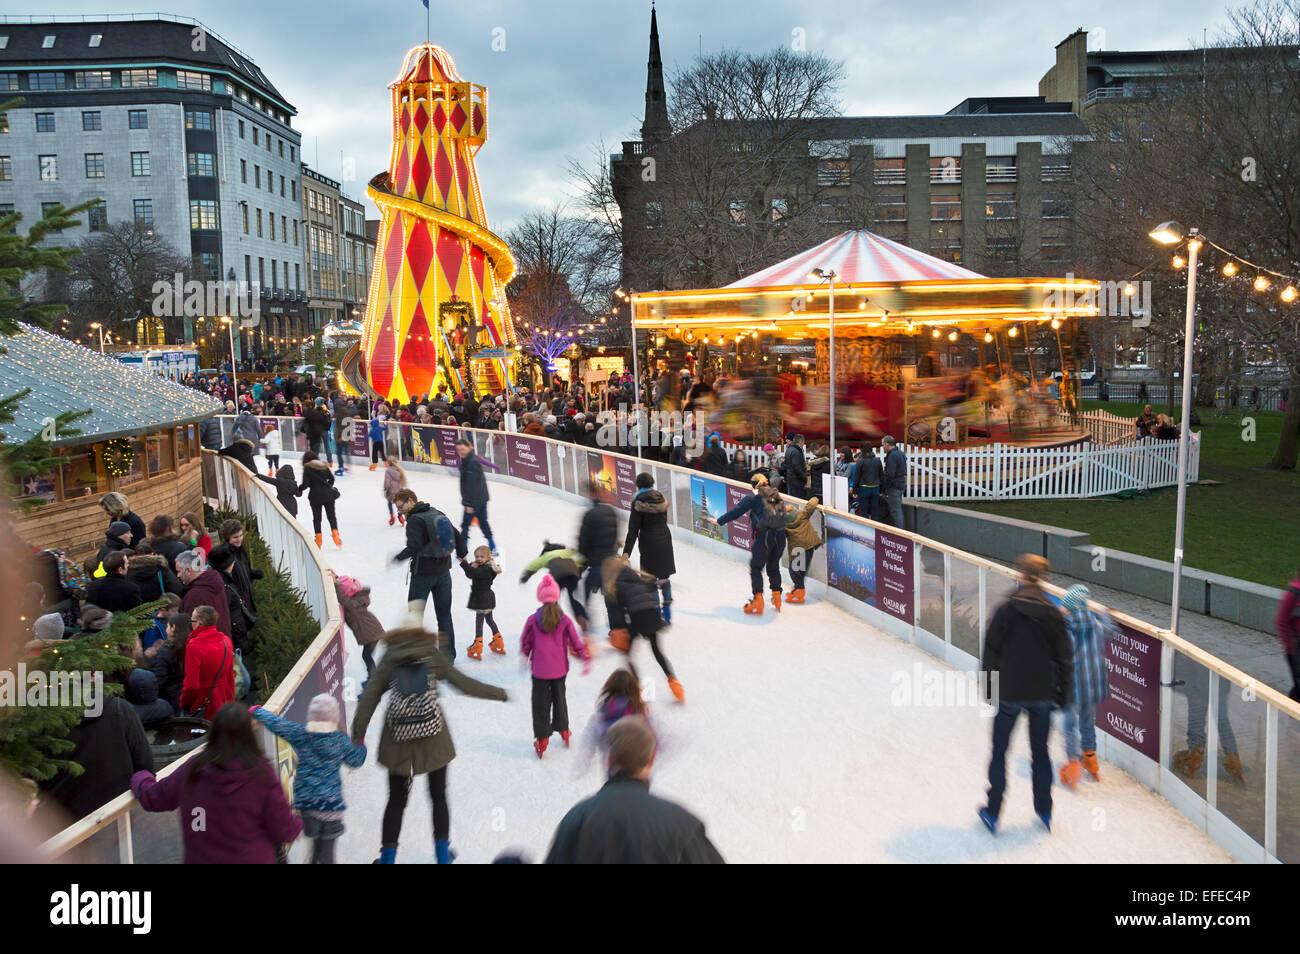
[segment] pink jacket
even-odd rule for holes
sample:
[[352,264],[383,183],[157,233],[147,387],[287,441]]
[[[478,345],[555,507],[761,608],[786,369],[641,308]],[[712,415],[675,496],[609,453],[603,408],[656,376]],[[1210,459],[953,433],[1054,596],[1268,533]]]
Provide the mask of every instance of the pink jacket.
[[1300,601],[1300,577],[1290,582],[1279,603],[1275,618],[1276,631],[1286,653],[1291,655],[1297,651],[1297,628],[1297,621],[1292,615]]
[[590,656],[576,626],[568,616],[564,615],[556,629],[549,632],[541,628],[541,608],[525,624],[521,638],[521,653],[531,659],[531,670],[533,677],[540,679],[558,679],[566,676],[569,669],[567,648],[571,645],[583,661],[590,661]]

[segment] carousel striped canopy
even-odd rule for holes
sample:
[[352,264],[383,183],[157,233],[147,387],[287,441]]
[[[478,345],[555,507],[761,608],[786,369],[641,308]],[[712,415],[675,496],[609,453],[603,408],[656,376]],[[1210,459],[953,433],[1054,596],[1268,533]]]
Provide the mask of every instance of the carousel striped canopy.
[[837,274],[836,284],[876,283],[983,278],[977,273],[862,229],[845,232],[808,250],[730,284],[727,288],[749,288],[805,285],[810,281],[809,274],[814,268],[833,269]]

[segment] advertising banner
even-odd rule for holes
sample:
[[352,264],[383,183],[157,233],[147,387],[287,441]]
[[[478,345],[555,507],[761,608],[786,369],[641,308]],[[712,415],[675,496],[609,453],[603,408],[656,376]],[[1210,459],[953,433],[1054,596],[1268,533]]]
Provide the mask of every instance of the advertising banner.
[[[752,530],[749,517],[745,516],[726,525],[728,541],[732,546],[748,551],[752,550]],[[724,485],[726,492],[726,504],[729,511],[750,493],[746,489]]]
[[528,438],[512,436],[507,438],[507,466],[509,476],[549,486],[549,466],[547,450],[544,441]]
[[[1118,624],[1116,635],[1106,643],[1105,656],[1110,697],[1097,706],[1096,726],[1151,759],[1159,760],[1159,685],[1161,646],[1159,639]],[[1189,735],[1193,718],[1192,707],[1189,702]],[[1203,687],[1198,697],[1204,700],[1206,693]],[[1195,695],[1194,691],[1188,691],[1189,700]],[[1203,722],[1206,712],[1201,712],[1200,717]],[[1221,680],[1220,685],[1227,685],[1226,680]]]
[[876,606],[877,580],[876,531],[871,527],[826,514],[827,579],[831,587],[871,606]]
[[352,424],[352,437],[350,447],[350,453],[353,457],[368,458],[370,454],[368,435],[369,420],[354,418]]
[[876,607],[909,624],[913,623],[914,568],[912,540],[883,530],[876,533]]
[[635,492],[636,461],[626,460],[613,455],[594,452],[587,452],[588,475],[590,480],[601,488],[601,500],[616,507],[629,512]]
[[409,433],[411,440],[411,455],[416,462],[423,463],[442,463],[439,444],[438,435],[434,428],[423,426],[413,426],[401,429]]
[[[452,469],[459,469],[459,457],[456,452],[455,447],[460,432],[454,428],[439,427],[435,428],[440,462]],[[541,458],[545,464],[545,455],[543,451]]]
[[723,542],[727,542],[727,527],[721,527],[709,522],[706,518],[715,520],[726,512],[726,485],[719,481],[698,476],[692,475],[690,479],[690,494],[692,517],[692,528],[695,533]]
[[[343,680],[344,652],[344,630],[341,626],[335,636],[318,658],[280,714],[287,719],[301,723],[308,722],[308,710],[311,699],[318,694],[328,693],[338,700],[341,726],[346,728],[348,716]],[[276,766],[286,797],[292,802],[297,760],[293,748],[277,736],[272,736],[275,742]]]

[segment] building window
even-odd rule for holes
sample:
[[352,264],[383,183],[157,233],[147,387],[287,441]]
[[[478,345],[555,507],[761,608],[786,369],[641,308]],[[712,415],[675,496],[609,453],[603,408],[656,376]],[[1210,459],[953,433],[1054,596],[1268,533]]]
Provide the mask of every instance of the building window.
[[260,208],[255,210],[256,234],[259,238],[263,236],[263,224],[262,211]]
[[886,190],[876,190],[875,197],[875,203],[876,207],[875,216],[876,221],[887,222],[905,222],[907,218],[905,191],[900,189],[890,189]]
[[259,141],[259,130],[257,127],[253,127],[252,132],[252,139],[253,145],[257,145]]
[[0,91],[19,91],[19,73],[11,72],[0,73]]
[[131,152],[132,175],[137,177],[150,176],[150,154],[146,151],[140,152]]
[[817,185],[822,186],[848,185],[851,181],[851,175],[850,162],[847,158],[823,160],[818,162],[818,172]]
[[245,235],[249,234],[249,213],[247,204],[241,204],[242,220],[242,230]]
[[251,283],[251,260],[249,255],[244,255],[245,275],[245,283]]
[[285,178],[282,174],[280,177],[280,196],[283,197],[285,196]]
[[986,179],[990,182],[1012,182],[1016,180],[1016,156],[986,156]]
[[54,181],[58,179],[57,162],[57,155],[40,155],[39,160],[40,178],[44,181]]
[[265,148],[267,152],[272,152],[272,146],[271,137],[269,133],[267,133],[264,138],[265,138]]
[[135,199],[133,202],[133,215],[134,223],[137,228],[147,228],[152,227],[153,223],[152,199]]
[[273,213],[268,213],[269,240],[273,241],[276,239],[275,216]]
[[930,157],[930,182],[940,184],[961,182],[960,158],[952,156],[944,157]]
[[260,165],[255,164],[254,169],[255,169],[254,182],[256,188],[260,189],[261,183],[261,174]]
[[729,214],[732,224],[745,225],[745,202],[738,200],[729,203]]
[[987,241],[987,256],[990,261],[1011,264],[1018,263],[1019,242],[1015,236],[1000,236],[996,237],[990,236]]
[[270,261],[271,267],[271,273],[272,287],[273,289],[277,287],[278,273],[278,264],[276,259],[272,258]]
[[37,133],[51,133],[55,132],[55,115],[51,112],[35,113],[36,129]]
[[263,257],[259,257],[258,261],[259,267],[259,285],[265,285],[265,260]]
[[875,158],[873,162],[873,181],[875,185],[905,185],[906,177],[905,158]]
[[61,72],[37,72],[29,73],[29,89],[42,91],[61,90],[66,88],[66,74]]
[[83,131],[98,131],[102,130],[102,115],[100,111],[82,111]]
[[219,227],[215,200],[199,200],[191,199],[190,204],[191,230],[215,230]]
[[177,70],[177,87],[182,89],[211,90],[211,78],[209,74],[193,71]]
[[74,74],[75,87],[79,89],[107,89],[112,87],[112,72],[107,70],[96,70],[94,71],[79,71]]
[[90,232],[97,232],[104,231],[107,227],[107,219],[106,208],[102,202],[88,209],[88,227]]
[[247,177],[247,163],[245,159],[240,159],[241,183],[246,184],[248,180]]
[[185,114],[185,125],[187,129],[205,130],[210,131],[213,127],[213,117],[211,111],[201,110],[187,110]]
[[1139,123],[1139,135],[1142,142],[1149,142],[1154,141],[1154,134],[1152,124],[1146,120],[1141,120]]
[[1126,327],[1117,331],[1115,342],[1115,367],[1143,369],[1148,368],[1147,337],[1146,332]]
[[0,156],[0,181],[7,181],[12,179],[12,162],[10,156]]
[[290,184],[291,196],[291,200],[296,203],[298,201],[296,180],[291,180]]
[[1043,154],[1042,159],[1042,164],[1041,168],[1043,181],[1062,181],[1070,179],[1071,157],[1065,154]]
[[282,159],[284,156],[284,141],[281,139],[277,140],[278,144],[278,149],[279,155]]
[[105,165],[103,153],[90,153],[84,155],[85,169],[85,174],[87,178],[103,178]]
[[188,175],[192,177],[210,177],[215,176],[215,155],[208,153],[189,153],[187,158],[188,168]]
[[961,198],[959,193],[955,192],[948,193],[932,192],[931,197],[931,221],[961,221]]
[[1044,219],[1063,219],[1069,217],[1069,202],[1065,193],[1061,191],[1046,191],[1043,195],[1042,204],[1042,214]]
[[246,138],[245,133],[245,124],[243,120],[238,120],[238,134],[241,139]]
[[299,246],[299,225],[298,220],[295,219],[293,223],[293,242],[295,246]]
[[1124,124],[1121,122],[1116,122],[1111,125],[1109,132],[1109,139],[1113,142],[1123,142],[1125,138],[1124,129]]
[[158,85],[157,69],[130,69],[121,71],[121,87],[126,88],[154,87]]
[[283,215],[281,217],[281,242],[287,244],[288,240],[287,217]]
[[45,35],[43,39],[42,48],[45,49],[52,49],[55,45],[56,39],[56,35]]
[[129,129],[145,129],[149,128],[147,110],[143,109],[133,109],[129,111]]
[[295,281],[294,286],[297,291],[302,291],[302,286],[300,270],[300,264],[295,262],[294,269]]
[[296,154],[295,156],[296,150],[292,144],[290,147],[290,158],[291,162],[296,162]]
[[92,48],[96,48],[100,47],[102,41],[103,35],[98,33],[96,34],[92,34],[87,45]]
[[1042,245],[1041,250],[1042,262],[1064,262],[1068,260],[1068,245],[1059,241],[1045,241]]
[[1000,220],[1016,218],[1016,193],[1014,189],[997,189],[989,188],[986,193],[986,215],[990,218]]
[[268,192],[274,194],[274,173],[268,168],[267,179],[267,184]]

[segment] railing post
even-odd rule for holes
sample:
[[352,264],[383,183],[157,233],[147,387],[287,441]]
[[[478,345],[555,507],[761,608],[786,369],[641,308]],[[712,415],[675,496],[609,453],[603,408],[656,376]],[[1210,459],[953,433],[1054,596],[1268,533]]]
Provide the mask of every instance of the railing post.
[[1277,829],[1279,722],[1279,711],[1272,705],[1267,705],[1265,724],[1265,813],[1264,848],[1269,855],[1277,858]]
[[1161,641],[1159,708],[1160,737],[1159,752],[1159,761],[1162,772],[1158,775],[1157,791],[1162,788],[1160,781],[1164,770],[1171,766],[1172,738],[1173,677],[1174,673],[1175,649],[1167,642]]
[[134,859],[130,812],[125,812],[116,820],[116,827],[118,839],[119,858],[120,864],[134,864]]

